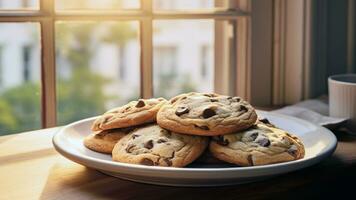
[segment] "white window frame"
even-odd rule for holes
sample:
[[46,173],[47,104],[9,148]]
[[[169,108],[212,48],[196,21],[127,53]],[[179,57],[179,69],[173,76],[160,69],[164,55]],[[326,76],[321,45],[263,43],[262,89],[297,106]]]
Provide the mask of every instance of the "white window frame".
[[[152,6],[152,0],[141,0],[141,8],[136,10],[59,10],[55,11],[55,0],[40,0],[39,10],[0,10],[0,22],[36,22],[40,23],[41,29],[41,83],[42,127],[46,128],[56,126],[56,81],[55,58],[55,21],[80,21],[91,20],[95,21],[116,20],[128,20],[139,21],[140,25],[140,43],[141,47],[140,60],[140,93],[142,98],[150,98],[153,94],[153,86],[152,59],[153,61],[152,24],[153,20],[160,19],[214,19],[215,21],[224,20],[231,20],[232,29],[228,32],[215,27],[215,66],[220,66],[214,68],[214,88],[215,92],[231,95],[239,95],[247,99],[251,98],[249,89],[250,71],[250,43],[251,39],[250,34],[250,14],[251,0],[236,0],[227,2],[227,9],[212,9],[185,11],[153,11]],[[228,42],[222,42],[222,37],[233,32],[234,37]],[[220,0],[216,0],[216,5],[221,5],[227,1]]]

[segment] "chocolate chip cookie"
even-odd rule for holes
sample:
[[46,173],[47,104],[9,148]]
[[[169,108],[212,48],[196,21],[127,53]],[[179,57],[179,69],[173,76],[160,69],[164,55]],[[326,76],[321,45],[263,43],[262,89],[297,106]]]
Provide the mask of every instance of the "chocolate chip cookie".
[[153,98],[151,99],[140,99],[137,101],[132,101],[125,105],[114,109],[110,110],[95,120],[92,126],[92,130],[95,131],[106,130],[116,128],[121,128],[139,125],[147,123],[155,122],[157,113],[161,106],[168,102],[163,98]]
[[197,135],[210,136],[227,134],[246,129],[253,125],[257,119],[257,115],[254,109],[250,104],[239,97],[226,96],[210,93],[199,93],[191,92],[193,93],[183,94],[173,98],[161,108],[157,115],[157,123],[162,127],[172,131],[186,134]]
[[258,119],[257,123],[261,123],[265,125],[273,128],[278,128],[266,118],[260,118],[262,119]]
[[280,129],[267,126],[259,122],[258,124],[244,131],[232,134],[220,136],[215,136],[211,142],[209,148],[213,155],[219,159],[224,161],[242,166],[250,166],[270,164],[295,160],[303,158],[305,153],[303,144],[301,142],[298,138]]
[[213,165],[222,164],[226,164],[226,162],[220,160],[213,156],[209,150],[206,150],[204,153],[193,162],[194,164],[205,165]]
[[111,154],[114,147],[117,142],[135,128],[122,128],[120,129],[114,129],[101,131],[88,135],[84,140],[84,146],[85,146],[90,149],[97,152]]
[[112,157],[114,161],[137,164],[156,166],[183,167],[194,161],[198,157],[201,155],[208,144],[208,138],[200,136],[193,136],[175,133],[164,129],[155,124],[137,129],[127,135],[118,142],[115,146],[112,153]]

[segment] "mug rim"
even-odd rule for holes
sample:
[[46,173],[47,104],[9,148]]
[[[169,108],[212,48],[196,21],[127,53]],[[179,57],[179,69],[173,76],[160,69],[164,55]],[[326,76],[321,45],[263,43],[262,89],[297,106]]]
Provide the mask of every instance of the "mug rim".
[[355,78],[356,81],[356,74],[336,74],[338,75],[333,75],[328,77],[328,81],[331,82],[339,83],[340,84],[349,85],[356,86],[356,83],[348,82],[337,80],[334,78],[347,77],[351,77]]

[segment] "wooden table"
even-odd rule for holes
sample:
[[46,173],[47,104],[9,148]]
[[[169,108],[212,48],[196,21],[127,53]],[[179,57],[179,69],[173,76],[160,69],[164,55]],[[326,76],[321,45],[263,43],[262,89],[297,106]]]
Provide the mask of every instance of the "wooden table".
[[13,200],[20,199],[63,199],[67,200],[78,199],[164,199],[168,200],[175,199],[270,199],[305,199],[327,197],[335,197],[339,199],[356,199],[355,191],[356,187],[356,137],[349,136],[343,133],[335,133],[338,137],[338,147],[333,156],[314,166],[306,169],[284,175],[261,182],[226,187],[206,188],[195,188],[167,187],[136,183],[111,177],[68,160],[57,153],[54,149],[51,142],[52,136],[59,128],[54,128],[0,137],[0,200],[9,199]]

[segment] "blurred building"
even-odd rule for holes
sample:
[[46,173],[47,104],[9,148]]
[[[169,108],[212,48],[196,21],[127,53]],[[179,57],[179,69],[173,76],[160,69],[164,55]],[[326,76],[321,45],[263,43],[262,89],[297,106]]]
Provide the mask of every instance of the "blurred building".
[[[199,91],[212,91],[214,55],[214,22],[207,20],[164,20],[162,21],[154,21],[154,36],[153,41],[154,47],[153,51],[154,57],[154,80],[155,89],[159,90],[161,76],[173,75],[174,83],[166,95],[174,95],[184,83]],[[40,81],[40,27],[38,23],[0,23],[0,92],[8,88],[22,84],[27,81]],[[94,56],[90,60],[90,69],[106,78],[113,80],[104,90],[108,93],[119,93],[120,101],[125,101],[139,92],[140,47],[138,38],[130,39],[123,48],[112,43],[100,42],[98,39],[107,25],[103,24],[95,28],[92,41],[95,46]],[[181,1],[157,0],[153,3],[156,9],[178,9],[206,7],[211,7],[213,0]],[[66,57],[57,53],[56,62],[58,76],[65,78],[70,76],[73,67]],[[16,0],[8,1],[0,0],[0,8],[12,8],[38,6],[35,0]],[[91,8],[99,7],[106,8],[112,4],[113,0],[98,1],[94,0],[86,0],[86,7]],[[127,0],[121,2],[124,8],[138,7],[137,1]],[[133,28],[139,32],[138,22],[133,22]],[[60,3],[56,6],[61,7]]]

